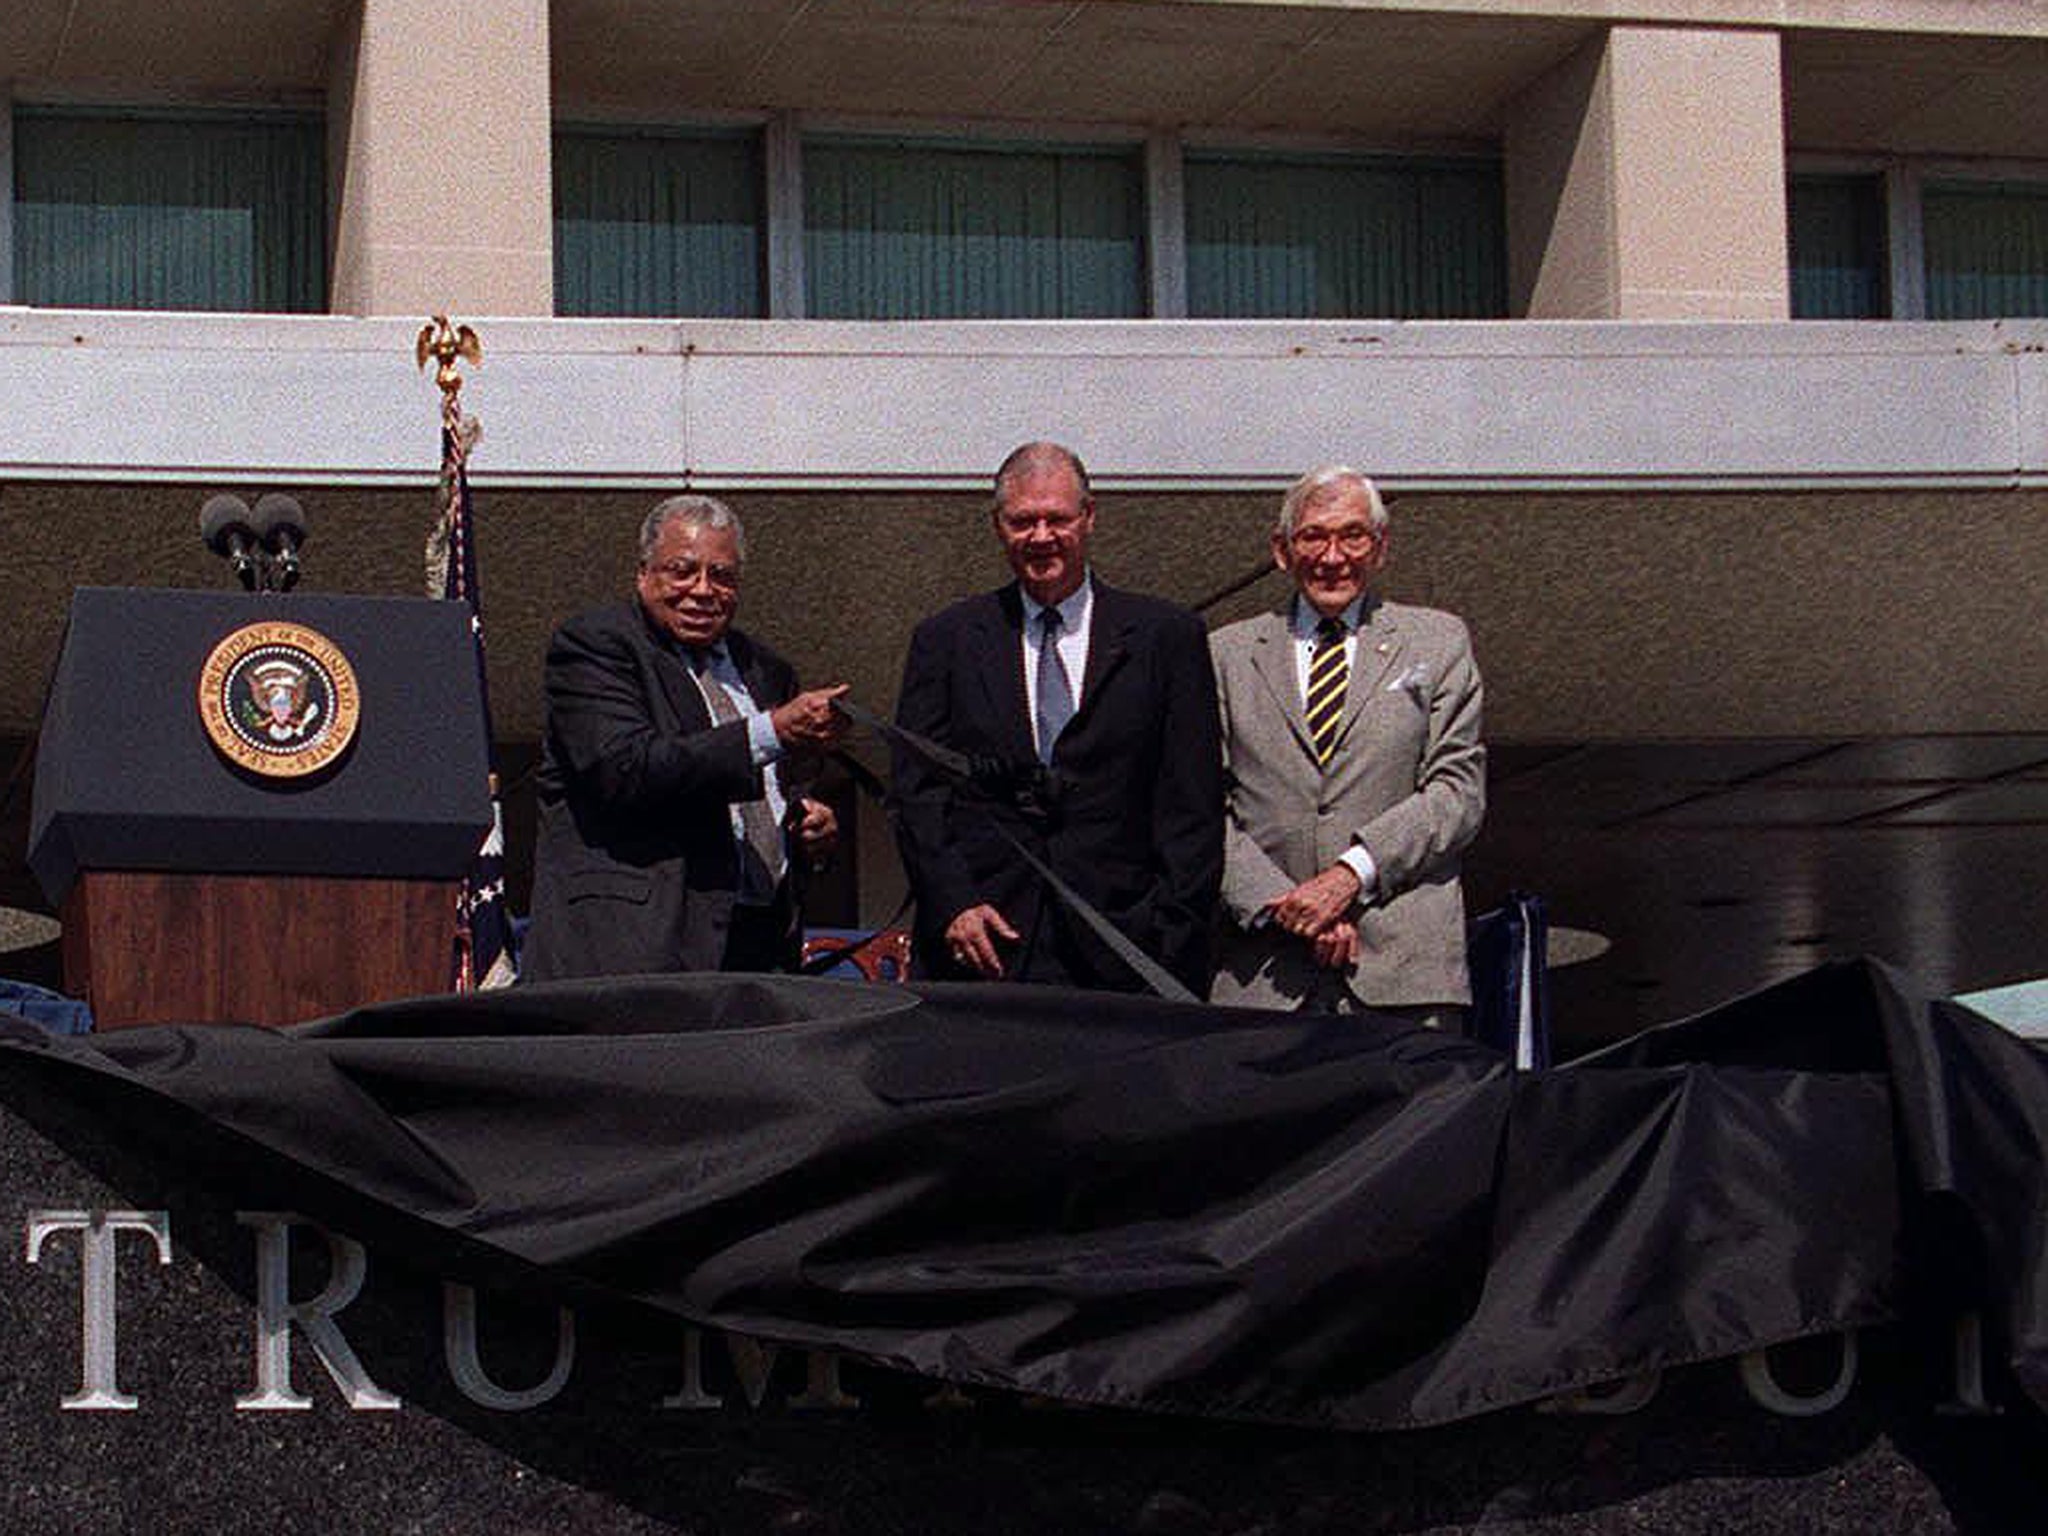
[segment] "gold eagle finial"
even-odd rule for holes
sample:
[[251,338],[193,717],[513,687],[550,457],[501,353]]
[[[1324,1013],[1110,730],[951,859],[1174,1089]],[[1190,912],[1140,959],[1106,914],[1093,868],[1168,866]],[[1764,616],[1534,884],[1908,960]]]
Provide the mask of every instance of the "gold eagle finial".
[[446,315],[436,314],[418,332],[415,345],[416,366],[424,370],[430,358],[438,363],[435,382],[451,406],[464,383],[456,365],[458,360],[480,365],[482,353],[481,344],[474,330],[468,325],[453,326]]

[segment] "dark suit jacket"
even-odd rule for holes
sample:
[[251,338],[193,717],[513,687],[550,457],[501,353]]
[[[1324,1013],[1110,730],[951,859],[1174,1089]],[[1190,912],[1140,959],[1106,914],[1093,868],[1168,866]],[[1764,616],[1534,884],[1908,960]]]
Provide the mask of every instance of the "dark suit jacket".
[[[961,977],[940,937],[953,916],[979,902],[995,905],[1024,937],[1008,971],[1021,979],[1120,989],[1140,985],[1111,951],[1070,916],[995,830],[1006,827],[1137,944],[1199,994],[1207,987],[1210,932],[1222,867],[1222,787],[1213,677],[1203,624],[1193,614],[1158,600],[1097,584],[1080,708],[1058,741],[1052,766],[1053,797],[1042,815],[1019,807],[1014,797],[984,787],[953,788],[910,753],[897,750],[893,805],[900,848],[917,900],[915,967],[926,976]],[[922,623],[913,634],[898,704],[899,724],[967,754],[1029,765],[1035,761],[1022,660],[1022,600],[1015,585],[961,602]]]
[[[632,599],[581,615],[560,626],[549,644],[545,666],[546,725],[538,779],[539,827],[531,927],[522,961],[526,979],[718,969],[724,954],[739,869],[729,805],[762,795],[761,775],[752,765],[744,720],[715,725],[686,660]],[[735,629],[725,642],[756,703],[767,709],[796,692],[795,672],[781,658]],[[797,943],[795,898],[785,887],[775,908],[789,930],[788,961],[794,965]]]

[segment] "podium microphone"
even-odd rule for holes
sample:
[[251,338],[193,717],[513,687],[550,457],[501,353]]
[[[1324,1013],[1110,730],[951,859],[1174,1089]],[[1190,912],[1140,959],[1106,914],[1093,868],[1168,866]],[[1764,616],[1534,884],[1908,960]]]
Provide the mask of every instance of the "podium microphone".
[[259,498],[254,507],[255,530],[272,559],[275,589],[280,592],[290,591],[298,582],[300,575],[299,552],[309,537],[301,504],[293,497],[283,493],[271,492]]
[[250,520],[250,508],[240,497],[223,493],[208,498],[200,510],[199,523],[202,538],[212,551],[230,560],[244,590],[257,590],[259,575],[258,539]]

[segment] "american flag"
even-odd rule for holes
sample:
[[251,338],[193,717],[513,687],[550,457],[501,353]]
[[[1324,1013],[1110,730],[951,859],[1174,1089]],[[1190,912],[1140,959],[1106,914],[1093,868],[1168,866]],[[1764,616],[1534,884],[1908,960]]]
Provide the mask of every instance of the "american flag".
[[479,435],[476,420],[461,416],[452,394],[443,420],[441,470],[436,496],[437,519],[426,549],[428,595],[466,603],[490,757],[491,826],[477,854],[459,899],[458,928],[452,964],[452,989],[461,992],[507,986],[517,978],[518,960],[504,883],[504,840],[499,778],[491,717],[472,511],[466,475],[467,458]]

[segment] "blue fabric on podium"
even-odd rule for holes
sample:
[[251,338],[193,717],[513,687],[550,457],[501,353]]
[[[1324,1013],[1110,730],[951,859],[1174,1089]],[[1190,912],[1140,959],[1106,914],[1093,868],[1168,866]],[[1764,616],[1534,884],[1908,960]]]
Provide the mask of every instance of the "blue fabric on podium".
[[84,1002],[30,983],[0,978],[0,1011],[9,1012],[41,1026],[51,1034],[80,1035],[90,1033],[93,1027],[93,1017],[89,1006]]

